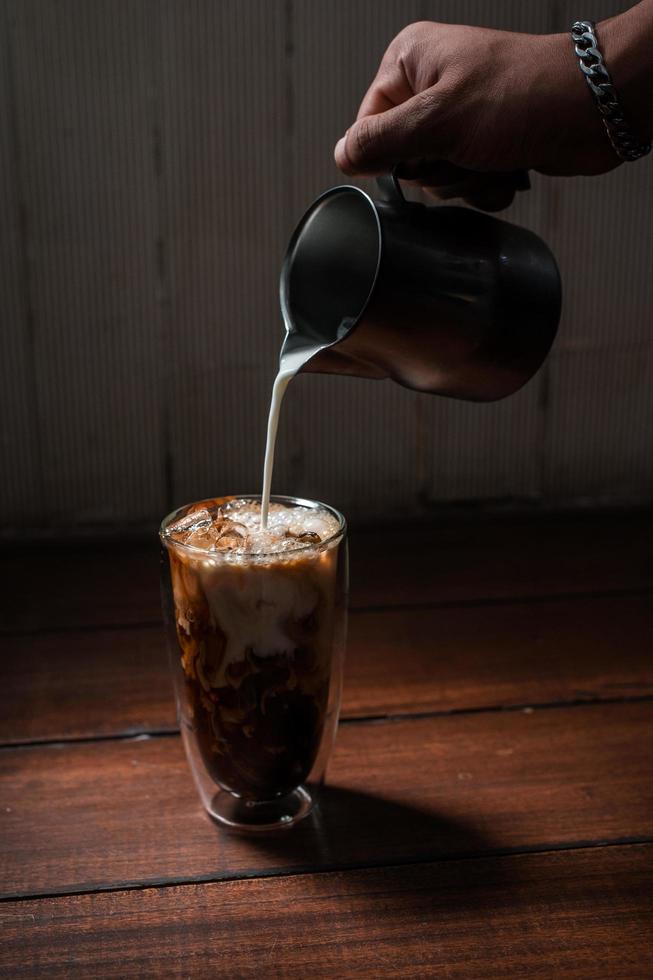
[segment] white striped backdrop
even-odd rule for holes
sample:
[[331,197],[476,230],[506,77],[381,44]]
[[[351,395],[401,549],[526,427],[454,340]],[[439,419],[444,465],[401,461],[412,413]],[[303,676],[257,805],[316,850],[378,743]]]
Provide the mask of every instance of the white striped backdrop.
[[[276,281],[286,240],[299,215],[317,193],[341,179],[332,163],[332,146],[348,124],[388,42],[404,24],[423,18],[540,32],[566,29],[577,15],[600,19],[629,5],[597,0],[582,9],[565,0],[128,0],[0,0],[0,518],[7,528],[150,523],[173,505],[208,494],[259,488],[268,397],[281,335]],[[353,516],[421,512],[447,500],[640,501],[653,497],[653,275],[653,164],[649,159],[597,179],[556,180],[537,177],[506,215],[544,235],[559,259],[566,291],[560,336],[546,368],[517,396],[495,405],[471,405],[412,393],[390,383],[302,376],[290,388],[282,420],[275,489],[327,499]]]

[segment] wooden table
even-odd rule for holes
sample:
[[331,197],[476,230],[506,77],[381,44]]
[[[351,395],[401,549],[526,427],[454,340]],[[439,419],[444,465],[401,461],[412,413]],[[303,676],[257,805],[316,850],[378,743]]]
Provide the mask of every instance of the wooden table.
[[0,971],[3,977],[552,977],[652,977],[653,971],[651,723],[653,719],[653,517],[641,514],[440,521],[427,528],[392,529],[384,542],[374,529],[353,533],[351,615],[342,722],[330,771],[330,785],[319,811],[288,834],[261,840],[232,836],[212,825],[199,806],[177,734],[158,609],[157,552],[150,543],[8,550],[2,556],[4,649],[0,707],[2,941]]

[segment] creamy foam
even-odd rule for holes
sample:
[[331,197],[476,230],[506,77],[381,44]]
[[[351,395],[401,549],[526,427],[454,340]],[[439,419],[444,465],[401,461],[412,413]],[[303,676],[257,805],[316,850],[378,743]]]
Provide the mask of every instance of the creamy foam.
[[274,502],[269,505],[267,527],[261,527],[262,505],[257,501],[244,498],[217,498],[193,505],[165,529],[165,536],[174,542],[209,553],[219,553],[243,558],[277,554],[281,556],[312,546],[318,546],[334,536],[339,528],[339,521],[332,513],[322,508],[283,504]]

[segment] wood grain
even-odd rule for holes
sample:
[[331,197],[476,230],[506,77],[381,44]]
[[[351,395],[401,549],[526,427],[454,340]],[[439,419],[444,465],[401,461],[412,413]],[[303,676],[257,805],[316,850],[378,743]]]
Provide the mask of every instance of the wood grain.
[[[653,589],[653,515],[646,513],[616,515],[561,515],[459,519],[442,517],[429,524],[388,525],[382,533],[376,528],[354,530],[351,535],[351,607],[356,608],[461,602],[535,596]],[[5,584],[0,599],[0,624],[4,632],[124,625],[160,622],[158,553],[153,534],[152,543],[91,543],[73,548],[48,547],[6,548],[0,557],[0,574]]]
[[[653,693],[653,603],[648,595],[612,597],[435,609],[388,609],[377,612],[355,612],[350,618],[343,698],[343,717],[359,717],[649,695]],[[126,629],[69,631],[4,638],[5,657],[0,688],[0,742],[16,744],[29,741],[172,731],[177,729],[162,628],[156,627]]]
[[371,529],[352,537],[351,566],[353,605],[360,607],[509,598],[647,588],[653,586],[653,515],[644,513],[591,515],[573,514],[563,515],[529,515],[455,520],[448,516],[434,517],[431,525],[393,526],[390,532]]
[[0,693],[0,742],[7,744],[41,740],[138,734],[144,732],[177,730],[173,692],[162,627],[106,630],[66,631],[5,638]]
[[650,978],[653,968],[650,940],[653,917],[651,901],[651,846],[628,846],[370,870],[215,883],[10,903],[2,906],[3,947],[0,953],[0,971],[14,979],[39,976],[71,978],[104,977],[256,978],[261,977],[445,977],[452,978],[562,977],[589,980]]
[[351,617],[344,692],[345,714],[349,717],[452,710],[650,695],[653,691],[653,600],[647,595],[504,604],[492,606],[362,612]]
[[159,587],[159,553],[154,540],[143,544],[118,541],[113,543],[81,543],[73,547],[62,547],[43,545],[30,547],[8,546],[0,558],[0,575],[6,586],[1,597],[0,620],[3,631],[33,631],[132,624],[161,622]]
[[394,722],[352,724],[341,728],[321,809],[287,836],[261,840],[242,839],[217,830],[200,809],[178,737],[4,750],[0,755],[1,788],[0,878],[4,894],[14,896],[241,875],[255,873],[425,860],[446,856],[571,845],[586,841],[629,841],[653,838],[653,789],[647,752],[653,707],[643,703],[459,715]]

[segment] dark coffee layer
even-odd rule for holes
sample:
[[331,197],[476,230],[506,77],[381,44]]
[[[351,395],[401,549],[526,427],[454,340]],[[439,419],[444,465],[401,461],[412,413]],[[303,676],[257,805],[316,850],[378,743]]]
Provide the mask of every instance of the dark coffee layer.
[[322,734],[328,698],[329,676],[320,677],[309,649],[298,649],[292,654],[260,658],[251,650],[245,664],[232,665],[229,675],[236,674],[232,683],[206,691],[199,681],[187,676],[186,689],[198,746],[204,762],[212,777],[224,788],[247,799],[269,800],[289,792],[306,779],[315,761]]

